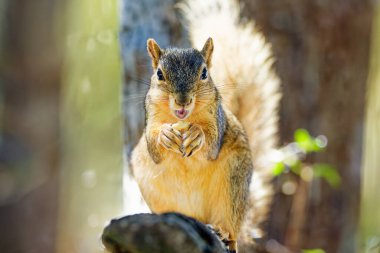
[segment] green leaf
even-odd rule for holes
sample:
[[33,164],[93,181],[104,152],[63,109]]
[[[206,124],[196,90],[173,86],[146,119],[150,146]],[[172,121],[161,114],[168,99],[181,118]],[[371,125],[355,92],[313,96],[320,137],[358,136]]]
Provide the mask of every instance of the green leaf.
[[296,175],[300,175],[302,166],[301,167],[301,163],[298,159],[298,161],[291,165],[290,166],[291,171],[295,173]]
[[317,152],[321,151],[321,148],[319,144],[318,146],[318,141],[314,138],[310,136],[309,132],[305,129],[298,129],[295,131],[294,138],[295,142],[297,143],[299,147],[305,151],[307,153],[313,152]]
[[281,162],[277,162],[279,163],[276,163],[272,170],[273,175],[277,176],[283,173],[285,169],[285,165]]
[[304,249],[303,248],[302,253],[324,253],[326,252],[322,249]]
[[324,178],[331,186],[336,188],[337,187],[339,186],[341,182],[341,178],[336,168],[331,165],[327,164],[319,163],[315,163],[317,164],[313,164],[314,176]]

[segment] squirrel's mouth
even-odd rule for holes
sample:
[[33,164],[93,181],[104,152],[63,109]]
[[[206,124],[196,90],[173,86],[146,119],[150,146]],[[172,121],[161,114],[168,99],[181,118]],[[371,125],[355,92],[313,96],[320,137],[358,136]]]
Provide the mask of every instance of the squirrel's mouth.
[[175,115],[180,119],[183,119],[188,115],[189,111],[183,108],[182,108],[178,110],[174,110]]

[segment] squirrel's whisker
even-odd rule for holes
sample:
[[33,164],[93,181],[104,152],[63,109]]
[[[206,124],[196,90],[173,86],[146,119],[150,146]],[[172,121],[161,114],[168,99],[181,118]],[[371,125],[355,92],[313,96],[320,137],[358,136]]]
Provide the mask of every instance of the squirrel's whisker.
[[134,76],[128,75],[126,77],[127,81],[129,79],[136,82],[147,86],[150,87],[150,80],[149,80],[142,78]]

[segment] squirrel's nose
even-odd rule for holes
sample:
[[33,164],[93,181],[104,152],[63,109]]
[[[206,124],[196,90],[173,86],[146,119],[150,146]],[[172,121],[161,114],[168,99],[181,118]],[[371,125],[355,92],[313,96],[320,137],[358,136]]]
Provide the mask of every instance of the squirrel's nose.
[[175,101],[176,104],[180,106],[187,106],[191,104],[192,102],[192,98],[189,99],[185,98],[176,98]]

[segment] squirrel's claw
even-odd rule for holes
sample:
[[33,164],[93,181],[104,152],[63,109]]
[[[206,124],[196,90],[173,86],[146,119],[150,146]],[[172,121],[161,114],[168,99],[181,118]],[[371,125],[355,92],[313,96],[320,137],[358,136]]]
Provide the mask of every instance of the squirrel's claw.
[[184,138],[181,148],[183,156],[184,157],[189,157],[201,149],[205,141],[205,139],[204,134],[200,127],[194,125],[190,127],[190,128],[184,135],[183,134]]
[[165,148],[169,150],[173,151],[177,153],[182,154],[181,145],[182,140],[179,132],[171,127],[169,124],[164,124],[158,138],[158,143],[162,145]]
[[229,237],[230,236],[228,232],[226,232],[218,226],[210,225],[212,224],[207,224],[206,226],[214,232],[220,239],[220,240],[224,241],[228,241]]
[[184,151],[183,156],[189,157],[196,152],[202,147],[204,142],[203,140],[203,136],[199,135],[190,143],[186,146],[184,146],[183,151]]

